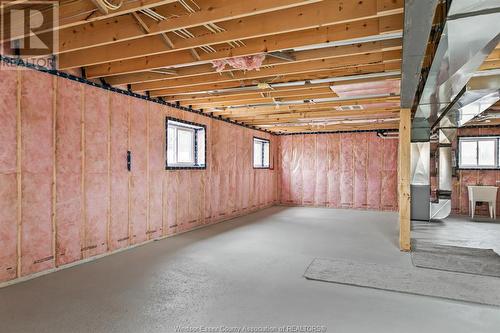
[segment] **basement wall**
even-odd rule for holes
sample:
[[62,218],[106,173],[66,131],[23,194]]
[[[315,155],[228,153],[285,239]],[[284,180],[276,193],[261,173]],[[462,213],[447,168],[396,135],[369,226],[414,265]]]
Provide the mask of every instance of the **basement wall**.
[[397,169],[398,139],[382,139],[376,136],[376,132],[358,132],[351,133],[292,135],[280,136],[280,202],[285,205],[296,205],[326,207],[366,209],[393,211],[397,210]]
[[[272,157],[277,154],[279,137],[213,119],[35,71],[24,69],[16,71],[2,71],[0,81],[0,282],[26,276],[165,236],[172,235],[248,213],[277,203],[277,171],[252,168],[252,139],[254,135],[271,139]],[[165,170],[165,119],[166,115],[207,125],[207,170]],[[132,171],[128,172],[126,166],[126,150],[132,151]]]
[[[483,185],[500,186],[500,170],[465,170],[457,169],[456,174],[452,180],[452,213],[460,215],[469,215],[468,193],[467,186],[481,184]],[[473,136],[496,135],[500,135],[500,127],[465,127],[458,130],[458,136]],[[431,179],[432,197],[436,198],[437,183],[435,159],[431,157]],[[476,205],[476,215],[489,216],[488,204]],[[458,143],[458,139],[451,143],[453,151],[457,153]],[[497,196],[497,215],[500,215],[500,192]]]

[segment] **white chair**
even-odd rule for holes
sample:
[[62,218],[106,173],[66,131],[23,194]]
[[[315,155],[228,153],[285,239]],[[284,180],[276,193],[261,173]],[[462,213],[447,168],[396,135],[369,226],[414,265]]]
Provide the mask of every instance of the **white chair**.
[[496,219],[496,203],[497,191],[498,187],[492,186],[468,186],[469,207],[470,209],[471,217],[474,218],[476,202],[488,202],[489,208],[490,218]]

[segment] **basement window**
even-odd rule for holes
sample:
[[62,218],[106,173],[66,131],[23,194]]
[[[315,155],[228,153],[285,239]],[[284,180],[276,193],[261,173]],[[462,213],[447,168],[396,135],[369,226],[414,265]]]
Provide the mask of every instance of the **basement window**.
[[500,137],[494,136],[486,136],[484,137],[459,137],[459,168],[464,169],[500,169],[499,152],[500,147],[499,143]]
[[167,133],[166,138],[167,155],[166,164],[166,169],[202,169],[206,167],[206,151],[205,147],[206,143],[206,126],[173,118],[167,118],[166,125],[166,129]]
[[265,139],[254,137],[253,140],[253,164],[254,168],[270,168],[270,141]]

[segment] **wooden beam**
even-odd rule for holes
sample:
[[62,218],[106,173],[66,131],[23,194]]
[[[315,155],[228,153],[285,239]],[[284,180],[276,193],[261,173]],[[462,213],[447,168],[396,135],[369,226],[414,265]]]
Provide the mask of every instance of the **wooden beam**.
[[[332,70],[322,70],[307,72],[301,72],[297,74],[291,74],[283,75],[278,79],[274,81],[274,83],[291,82],[302,80],[306,81],[325,78],[332,78],[339,77],[339,79],[345,76],[378,73],[388,71],[392,71],[400,68],[400,62],[396,63],[380,64],[374,64],[339,68]],[[228,82],[219,82],[197,85],[186,85],[174,88],[169,88],[151,91],[151,96],[155,97],[172,95],[172,94],[177,92],[187,93],[191,91],[201,91],[200,87],[209,88],[215,88],[227,86],[225,87],[238,86],[241,81],[230,81]],[[246,84],[255,84],[255,81],[245,80]]]
[[[242,109],[248,108],[248,105],[271,104],[276,102],[271,98],[259,98],[259,99],[239,101],[229,101],[205,103],[198,103],[194,102],[191,104],[194,108],[198,109],[202,108],[221,115],[225,108],[231,107],[233,109],[237,108]],[[376,100],[382,103],[394,100],[399,101],[399,96],[392,96],[388,97],[364,97],[341,101],[338,105],[352,105],[365,104],[364,100]],[[306,98],[301,99],[296,97],[281,98],[280,102],[289,102],[295,104],[304,104],[303,100],[309,99],[334,97],[335,96],[311,95]],[[327,102],[320,102],[318,103],[305,103],[308,104],[312,104],[317,106]],[[329,103],[336,103],[337,101],[328,102]]]
[[[153,24],[149,26],[150,31],[146,36],[151,36],[171,31],[199,26],[210,23],[236,19],[243,20],[247,16],[261,14],[260,16],[271,11],[280,10],[285,12],[293,7],[316,2],[320,0],[255,0],[250,2],[219,0],[214,0],[209,2],[209,7],[204,10],[175,17]],[[60,31],[60,53],[81,50],[112,44],[119,42],[125,42],[144,37],[144,34],[140,33],[133,29],[128,29],[131,23],[129,15],[119,17]],[[213,40],[218,40],[220,34],[224,35],[224,31],[207,38],[216,38]],[[227,32],[227,37],[233,36],[233,33]],[[131,44],[130,47],[140,47],[140,45]],[[250,36],[252,28],[247,26]],[[255,20],[249,20],[248,23],[253,23]],[[191,43],[186,39],[186,45]],[[186,49],[195,46],[185,46]],[[235,31],[234,33],[241,33],[241,31]],[[247,24],[247,20],[241,23]],[[333,0],[324,0],[328,2]]]
[[411,251],[410,238],[411,223],[410,218],[410,156],[411,122],[411,109],[401,109],[400,115],[399,132],[399,142],[398,185],[399,207],[399,224],[400,228],[399,239],[400,249],[403,251]]
[[[60,30],[67,29],[81,25],[89,26],[99,21],[111,19],[120,16],[138,11],[142,9],[153,8],[155,7],[177,2],[179,0],[132,0],[124,1],[124,4],[117,10],[109,12],[105,14],[98,10],[92,1],[84,0],[77,0],[73,1],[59,2],[59,25],[54,27],[50,21],[38,29],[38,33],[49,32],[55,30]],[[18,39],[27,35],[18,35],[13,37],[13,39]],[[5,33],[4,36],[10,36],[9,34]]]
[[[341,46],[290,52],[289,54],[295,59],[292,61],[286,61],[276,58],[267,56],[263,62],[263,66],[268,65],[273,65],[288,64],[292,62],[299,62],[340,57],[349,55],[352,56],[379,51],[392,50],[400,50],[402,46],[402,40],[398,37],[397,39]],[[166,79],[166,76],[151,74],[150,71],[130,74],[112,76],[107,79],[107,82],[112,85],[116,85],[141,83]],[[176,69],[177,77],[186,77],[214,73],[214,69],[212,64],[203,64],[191,66],[183,67]],[[227,68],[222,71],[224,72],[230,71]],[[386,53],[389,55],[392,53]]]
[[269,130],[273,132],[280,133],[288,133],[311,132],[319,132],[342,131],[365,130],[394,129],[398,128],[398,121],[391,121],[393,122],[379,123],[373,123],[347,124],[325,125],[320,125],[288,126],[255,126],[260,128]]
[[[391,16],[362,20],[353,22],[327,26],[271,36],[245,40],[245,47],[231,48],[226,45],[215,45],[216,52],[200,55],[201,61],[205,62],[230,57],[251,55],[288,49],[308,45],[324,43],[378,35],[388,30],[402,30],[403,18],[401,14]],[[188,50],[183,50],[170,53],[151,53],[147,45],[138,51],[135,59],[126,58],[121,61],[114,61],[88,67],[87,74],[89,78],[101,77],[129,73],[134,73],[157,68],[193,63],[192,56]],[[98,59],[92,59],[92,53],[87,53],[81,57],[70,54],[60,56],[60,67],[64,69],[78,67],[85,63],[95,63]],[[103,57],[99,55],[100,60],[113,58],[113,54],[124,54],[129,47],[122,49],[117,45],[113,52]],[[114,59],[123,59],[123,55],[114,57]]]
[[242,118],[237,118],[238,120],[246,123],[269,122],[276,122],[281,121],[285,122],[292,121],[296,121],[296,119],[302,119],[326,117],[345,118],[344,119],[365,117],[367,118],[375,116],[399,116],[400,109],[378,109],[356,110],[338,110],[334,108],[330,108],[329,110],[323,111],[304,111],[284,113],[275,114],[259,115],[250,116]]
[[317,71],[333,70],[353,66],[359,67],[364,65],[383,64],[384,60],[388,62],[394,61],[399,62],[401,58],[401,51],[388,51],[391,53],[384,56],[382,52],[376,53],[371,53],[354,56],[350,56],[301,62],[288,63],[270,67],[262,68],[258,71],[235,71],[233,77],[222,76],[216,73],[190,77],[173,77],[158,81],[134,84],[132,86],[132,91],[149,91],[175,87],[190,86],[219,82],[236,81],[265,78],[275,76],[287,75]]
[[[194,90],[187,91],[187,88],[172,88],[172,94],[163,95],[162,97],[167,100],[176,101],[199,98],[200,97],[211,97],[244,95],[253,91],[244,89],[240,90],[243,86],[250,86],[254,85],[252,81],[246,80],[247,81],[231,82],[226,82],[213,86],[209,84],[194,87]],[[339,77],[339,82],[311,83],[305,85],[310,88],[323,87],[328,87],[337,83],[340,84],[350,84],[399,79],[400,75],[396,70],[394,74],[383,77],[378,77],[356,78],[356,75],[352,76],[352,79],[340,81],[341,77]],[[304,89],[303,85],[294,86],[276,87],[260,90],[262,92],[267,92],[272,91],[276,92],[283,91],[290,91]],[[298,80],[303,82],[304,77]],[[290,80],[285,80],[288,82],[294,82]],[[284,79],[288,79],[290,77],[284,77]]]
[[290,112],[310,111],[329,110],[340,106],[351,105],[364,105],[371,104],[388,103],[396,105],[399,103],[399,97],[390,97],[386,98],[372,98],[353,100],[340,101],[316,103],[307,103],[283,105],[259,106],[232,108],[208,109],[205,111],[225,117],[238,118],[246,118],[250,116],[276,114]]

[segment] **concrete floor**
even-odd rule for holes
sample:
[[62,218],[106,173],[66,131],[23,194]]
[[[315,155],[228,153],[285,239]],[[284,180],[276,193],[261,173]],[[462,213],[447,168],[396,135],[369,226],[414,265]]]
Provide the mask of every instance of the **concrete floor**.
[[495,220],[485,217],[477,217],[473,220],[467,216],[450,216],[442,221],[430,222],[412,221],[412,238],[421,241],[444,245],[450,245],[464,247],[492,249],[500,255],[500,220]]
[[237,326],[325,325],[329,332],[497,332],[500,325],[500,308],[484,306],[413,295],[306,280],[301,276],[314,257],[341,258],[411,267],[409,254],[399,252],[397,245],[397,215],[392,213],[312,208],[294,208],[274,207],[257,213],[154,243],[0,290],[0,331],[8,333],[21,332],[72,332],[175,332],[175,326]]

